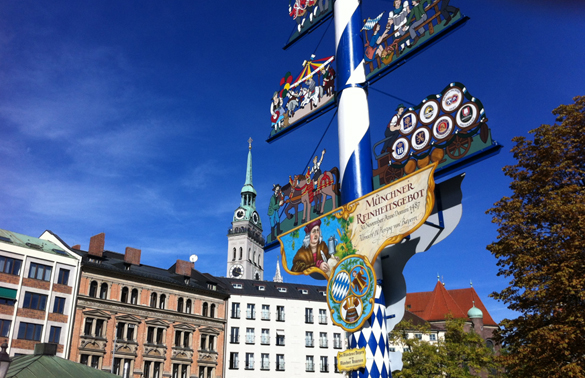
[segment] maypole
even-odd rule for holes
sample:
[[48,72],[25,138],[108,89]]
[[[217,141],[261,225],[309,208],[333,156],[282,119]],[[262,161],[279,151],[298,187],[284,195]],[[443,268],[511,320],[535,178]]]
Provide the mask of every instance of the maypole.
[[[365,86],[366,79],[363,61],[363,42],[360,32],[362,22],[361,11],[361,4],[359,0],[336,0],[334,7],[336,54],[338,73],[338,114],[339,148],[342,184],[341,189],[341,203],[345,204],[364,196],[372,191],[371,173],[372,169],[368,101]],[[364,378],[391,377],[386,326],[386,308],[381,283],[381,269],[377,268],[376,273],[378,278],[373,313],[360,330],[349,335],[349,347],[355,349],[366,348],[366,368],[352,371],[351,376],[355,378]]]

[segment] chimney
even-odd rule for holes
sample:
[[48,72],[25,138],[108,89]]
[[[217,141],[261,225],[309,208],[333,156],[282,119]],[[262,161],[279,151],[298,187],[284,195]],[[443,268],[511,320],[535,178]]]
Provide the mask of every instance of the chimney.
[[70,248],[73,249],[80,250],[81,249],[81,245],[78,244],[73,246]]
[[126,247],[125,252],[124,261],[129,264],[136,265],[140,265],[141,250],[129,247]]
[[104,248],[105,244],[105,233],[101,233],[99,234],[91,237],[90,240],[89,248],[88,253],[93,256],[102,257],[103,255]]
[[191,270],[194,268],[194,264],[190,262],[178,259],[175,266],[175,273],[179,275],[191,277]]

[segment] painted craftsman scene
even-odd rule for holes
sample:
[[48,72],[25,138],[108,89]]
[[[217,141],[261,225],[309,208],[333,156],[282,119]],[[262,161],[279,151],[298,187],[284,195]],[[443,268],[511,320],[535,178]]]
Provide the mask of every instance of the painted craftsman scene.
[[289,0],[288,12],[294,23],[294,28],[289,38],[287,46],[291,44],[312,29],[316,27],[328,18],[332,16],[333,12],[333,4],[334,0]]
[[273,185],[272,192],[268,208],[268,214],[270,222],[270,231],[265,242],[269,244],[277,241],[277,236],[294,228],[315,219],[321,215],[331,211],[339,205],[340,188],[339,177],[339,169],[335,167],[328,169],[323,164],[327,152],[324,148],[318,156],[313,157],[311,165],[302,173],[290,176],[285,184],[278,183]]
[[334,56],[316,60],[312,55],[311,59],[303,62],[303,69],[296,78],[289,72],[281,79],[279,89],[273,93],[270,105],[270,113],[271,129],[268,139],[270,141],[276,138],[282,133],[289,131],[294,127],[305,122],[326,110],[332,108],[335,103],[335,84],[336,72],[332,65]]
[[335,214],[341,214],[341,209],[339,211],[317,219],[285,235],[280,238],[282,258],[284,269],[291,274],[310,274],[315,278],[328,279],[340,260],[356,252],[352,244],[349,223],[354,220],[345,220],[341,217],[338,218]]
[[439,94],[427,96],[421,103],[414,107],[408,107],[403,104],[396,104],[395,111],[385,128],[383,139],[374,144],[373,150],[377,164],[373,172],[375,189],[381,187],[427,166],[432,163],[438,163],[437,171],[456,164],[491,148],[494,143],[491,137],[491,132],[487,124],[487,118],[481,101],[473,97],[464,85],[456,82],[449,85]]
[[452,30],[454,26],[467,20],[456,6],[450,5],[450,0],[394,0],[392,9],[383,11],[373,18],[365,19],[362,30],[365,46],[364,56],[366,73],[368,79],[377,76],[400,58],[407,55],[423,45],[428,45],[432,40],[436,40],[440,35]]

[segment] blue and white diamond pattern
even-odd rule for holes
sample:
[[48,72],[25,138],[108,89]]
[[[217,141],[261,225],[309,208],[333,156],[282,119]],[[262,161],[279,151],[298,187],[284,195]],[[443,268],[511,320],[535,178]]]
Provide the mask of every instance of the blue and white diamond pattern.
[[350,337],[350,349],[366,347],[366,368],[353,371],[351,375],[352,378],[391,378],[389,353],[388,346],[388,338],[385,320],[386,314],[386,310],[384,297],[381,286],[380,280],[376,288],[374,310],[371,317],[366,322],[360,331],[352,333]]
[[331,288],[331,292],[333,299],[337,302],[341,302],[347,295],[349,291],[350,286],[350,282],[349,275],[346,271],[340,271],[334,278],[333,284]]

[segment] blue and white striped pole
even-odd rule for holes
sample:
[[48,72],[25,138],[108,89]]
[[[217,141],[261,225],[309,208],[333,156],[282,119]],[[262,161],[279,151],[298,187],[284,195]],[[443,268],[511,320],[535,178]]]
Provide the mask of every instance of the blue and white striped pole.
[[[364,87],[366,81],[363,57],[363,42],[360,32],[362,21],[360,0],[336,0],[334,8],[336,48],[337,74],[339,148],[341,172],[341,203],[344,204],[370,193],[373,189],[372,178],[371,144],[369,130],[369,115],[367,94]],[[352,378],[384,378],[391,377],[386,326],[386,308],[381,283],[378,282],[373,314],[360,331],[350,334],[350,348],[366,348],[366,368],[351,372]]]

